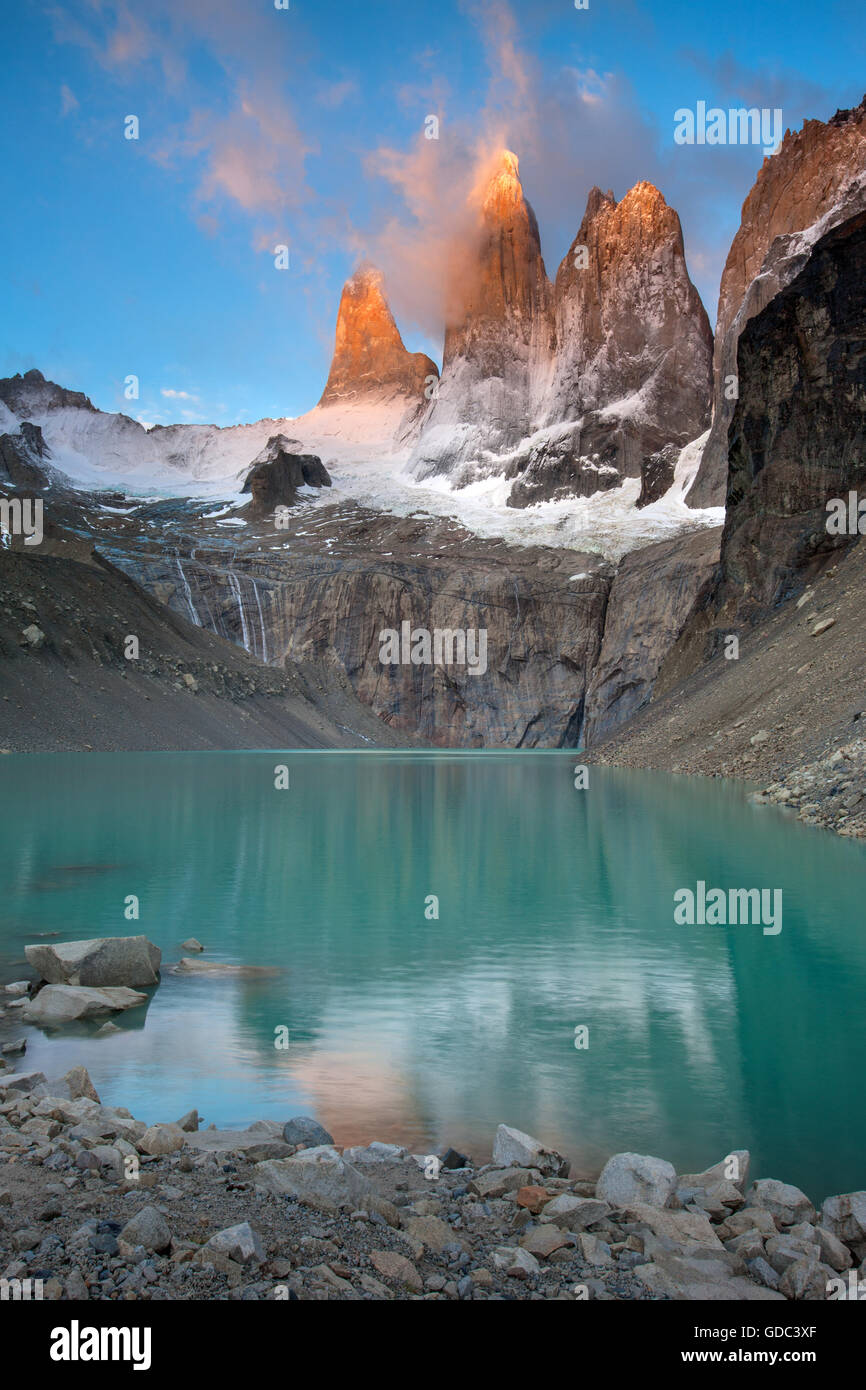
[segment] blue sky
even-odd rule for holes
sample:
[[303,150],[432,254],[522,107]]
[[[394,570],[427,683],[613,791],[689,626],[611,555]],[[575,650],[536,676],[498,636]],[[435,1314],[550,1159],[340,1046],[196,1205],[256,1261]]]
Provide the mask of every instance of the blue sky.
[[[291,0],[287,11],[266,0],[77,0],[62,6],[22,0],[4,12],[0,251],[0,375],[38,366],[47,376],[90,395],[96,405],[149,421],[206,420],[222,424],[300,413],[315,404],[326,378],[341,285],[362,257],[380,263],[406,345],[440,359],[447,244],[483,152],[504,143],[519,155],[524,190],[538,215],[547,270],[551,277],[577,231],[593,183],[622,196],[640,178],[655,182],[682,219],[690,270],[714,322],[720,271],[763,154],[753,147],[686,147],[673,143],[674,110],[697,103],[782,107],[786,127],[858,103],[866,87],[866,20],[862,0],[759,0],[702,5],[693,0],[591,0],[585,12],[568,0],[437,0],[436,4],[389,0]],[[132,373],[140,379],[140,400],[124,400],[123,382]],[[290,269],[275,269],[274,247],[290,246]],[[139,117],[140,139],[123,139],[126,116]],[[424,140],[425,119],[439,116],[439,140]]]

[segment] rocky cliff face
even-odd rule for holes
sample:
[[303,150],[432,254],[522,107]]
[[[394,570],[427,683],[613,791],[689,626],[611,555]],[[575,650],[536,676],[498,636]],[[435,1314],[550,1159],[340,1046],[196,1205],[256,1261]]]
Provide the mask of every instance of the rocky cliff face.
[[661,665],[681,633],[694,606],[710,585],[717,571],[721,528],[696,532],[682,538],[653,545],[625,557],[615,575],[608,602],[602,645],[587,692],[583,742],[589,747],[595,746],[650,701]]
[[742,387],[729,433],[727,508],[722,547],[722,580],[717,599],[718,606],[742,616],[768,608],[793,591],[831,555],[857,541],[858,535],[828,533],[826,502],[833,497],[848,502],[849,492],[866,487],[866,215],[864,211],[818,239],[803,270],[762,312],[747,323],[739,339],[737,369]]
[[[737,345],[740,395],[731,424],[727,508],[717,575],[697,597],[693,611],[660,667],[657,685],[659,696],[694,677],[706,687],[727,667],[739,664],[721,657],[728,635],[750,643],[752,631],[790,609],[792,623],[821,638],[823,620],[836,617],[820,599],[838,565],[857,544],[859,534],[828,531],[827,501],[836,498],[848,503],[850,493],[866,497],[866,215],[863,211],[818,239],[799,274],[744,326]],[[786,682],[803,682],[813,666],[776,660],[779,677],[776,704],[785,703]]]
[[[552,747],[576,745],[583,721],[585,696],[601,643],[611,571],[595,557],[541,548],[509,550],[497,542],[480,541],[450,522],[384,517],[345,505],[316,510],[314,536],[308,518],[293,515],[287,532],[288,549],[275,561],[265,548],[238,554],[201,544],[183,558],[136,547],[110,549],[113,561],[179,614],[239,644],[259,659],[277,667],[284,662],[342,673],[359,699],[393,730],[412,735],[427,747]],[[473,674],[463,662],[383,661],[383,632],[400,630],[404,622],[414,631],[484,633],[484,661]]]
[[320,407],[350,404],[384,403],[398,397],[418,406],[426,401],[425,390],[431,379],[438,379],[438,369],[431,359],[421,353],[411,353],[406,350],[385,296],[383,276],[374,267],[364,266],[353,275],[343,289],[337,319],[334,353],[326,386],[319,403]]
[[410,469],[419,477],[453,472],[468,459],[479,461],[516,445],[529,432],[534,383],[549,370],[552,341],[551,288],[545,271],[536,216],[523,194],[516,155],[504,150],[495,164],[479,202],[477,243],[460,314],[446,327],[442,377],[410,460]]
[[728,429],[737,403],[727,382],[737,374],[737,342],[746,323],[801,271],[816,238],[866,207],[866,97],[857,109],[840,111],[828,122],[806,121],[799,132],[787,131],[778,153],[764,161],[755,184],[743,206],[741,224],[733,243],[722,275],[715,340],[713,424],[700,469],[687,500],[695,508],[723,504],[727,474]]
[[711,389],[712,335],[707,316],[686,269],[680,220],[654,186],[643,181],[617,202],[612,193],[593,188],[579,232],[558,270],[554,290],[555,352],[552,376],[535,413],[543,426],[570,425],[549,431],[516,466],[522,475],[512,492],[511,505],[526,505],[536,500],[617,485],[624,477],[639,476],[647,457],[672,445],[681,447],[707,427]]

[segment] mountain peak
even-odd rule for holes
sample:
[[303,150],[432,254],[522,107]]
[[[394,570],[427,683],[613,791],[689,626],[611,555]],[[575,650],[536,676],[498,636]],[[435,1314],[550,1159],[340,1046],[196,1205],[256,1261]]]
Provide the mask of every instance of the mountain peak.
[[326,386],[320,401],[320,406],[359,401],[372,398],[383,399],[401,395],[418,398],[423,397],[426,377],[439,375],[436,366],[425,354],[407,352],[386,298],[383,274],[374,265],[362,263],[343,287],[337,318],[334,353]]

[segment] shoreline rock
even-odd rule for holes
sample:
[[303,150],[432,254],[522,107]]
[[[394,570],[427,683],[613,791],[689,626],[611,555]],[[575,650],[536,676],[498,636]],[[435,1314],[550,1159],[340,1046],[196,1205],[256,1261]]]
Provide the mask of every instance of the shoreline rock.
[[678,1175],[664,1160],[637,1154],[612,1155],[598,1181],[561,1176],[568,1160],[521,1130],[499,1126],[493,1152],[502,1157],[536,1159],[541,1166],[446,1165],[437,1157],[375,1142],[343,1149],[339,1144],[290,1144],[282,1136],[301,1116],[285,1124],[263,1120],[245,1130],[199,1130],[197,1111],[180,1122],[147,1126],[123,1108],[102,1105],[84,1067],[49,1082],[42,1073],[0,1074],[0,1278],[42,1277],[46,1299],[465,1300],[724,1300],[725,1301],[846,1298],[850,1280],[866,1279],[866,1190],[827,1197],[820,1212],[797,1187],[765,1177],[749,1184],[749,1153],[736,1150],[699,1174]]

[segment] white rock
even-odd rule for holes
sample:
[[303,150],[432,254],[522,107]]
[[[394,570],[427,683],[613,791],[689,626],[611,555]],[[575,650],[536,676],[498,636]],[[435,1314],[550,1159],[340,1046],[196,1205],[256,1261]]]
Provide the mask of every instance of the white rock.
[[524,1279],[537,1275],[540,1270],[539,1262],[531,1253],[519,1247],[497,1247],[492,1252],[492,1259],[496,1268],[504,1270],[509,1276]]
[[218,1232],[207,1241],[204,1248],[213,1250],[241,1264],[252,1262],[261,1263],[265,1258],[265,1252],[259,1235],[248,1223],[244,1222]]
[[348,1204],[353,1210],[362,1204],[362,1199],[370,1190],[370,1184],[365,1177],[330,1146],[324,1145],[302,1150],[294,1156],[283,1159],[266,1160],[256,1166],[255,1183],[269,1191],[293,1196],[309,1204],[330,1211]]
[[121,1011],[136,1007],[147,1002],[147,995],[125,987],[94,988],[74,985],[48,984],[32,999],[27,1002],[23,1015],[26,1021],[42,1025],[55,1026],[112,1012]]
[[747,1194],[746,1205],[761,1208],[770,1212],[776,1221],[782,1225],[792,1225],[803,1221],[812,1222],[817,1214],[809,1198],[798,1187],[773,1179],[762,1179],[753,1183]]
[[544,1175],[559,1175],[567,1164],[563,1156],[552,1150],[545,1148],[539,1141],[523,1132],[500,1123],[497,1129],[493,1147],[493,1164],[500,1168],[535,1168]]
[[614,1207],[623,1207],[637,1202],[661,1208],[666,1205],[676,1185],[676,1172],[671,1164],[654,1157],[627,1152],[615,1155],[607,1162],[599,1178],[596,1189],[596,1197],[607,1202]]

